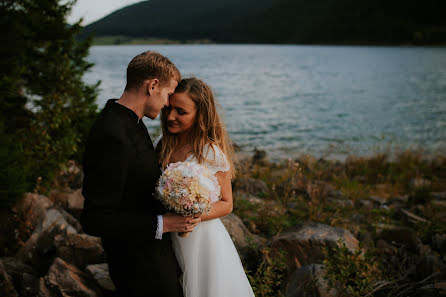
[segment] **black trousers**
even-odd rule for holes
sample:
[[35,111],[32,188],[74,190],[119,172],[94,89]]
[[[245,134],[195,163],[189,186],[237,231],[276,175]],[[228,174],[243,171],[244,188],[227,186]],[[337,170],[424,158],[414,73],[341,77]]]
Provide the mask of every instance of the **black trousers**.
[[103,240],[103,244],[109,266],[109,270],[111,278],[116,288],[117,294],[120,297],[183,297],[183,291],[180,282],[181,271],[172,248],[170,237],[164,234],[165,239],[152,242],[152,244],[144,244],[116,243],[109,240]]

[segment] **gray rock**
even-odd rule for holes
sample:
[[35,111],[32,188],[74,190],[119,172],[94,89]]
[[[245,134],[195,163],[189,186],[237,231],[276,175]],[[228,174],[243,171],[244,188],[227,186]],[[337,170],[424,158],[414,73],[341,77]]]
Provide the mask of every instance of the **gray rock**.
[[95,280],[97,285],[104,291],[109,292],[113,292],[116,290],[114,285],[110,277],[109,272],[108,264],[104,263],[100,264],[87,265],[86,269],[87,273]]
[[57,296],[65,296],[88,297],[94,297],[98,296],[97,292],[90,287],[93,285],[88,283],[88,276],[74,266],[67,263],[59,258],[55,258],[55,259],[51,267],[49,268],[48,273],[45,277],[45,287],[53,294]]
[[233,185],[234,189],[234,190],[247,192],[256,195],[254,194],[264,193],[268,193],[269,191],[268,187],[264,181],[257,179],[249,177],[240,177],[235,180]]
[[[81,225],[77,221],[76,219],[72,217],[69,213],[60,208],[55,207],[48,210],[46,216],[41,225],[37,228],[35,232],[40,232],[44,230],[49,228],[49,226],[53,225],[57,225],[66,228],[68,233],[76,233],[82,229]],[[73,224],[74,226],[70,225]]]
[[332,227],[327,225],[316,223],[307,223],[290,232],[287,232],[274,238],[271,244],[272,253],[282,250],[286,252],[288,259],[287,263],[291,271],[302,266],[314,263],[322,263],[325,257],[324,254],[324,250],[329,247],[334,247],[338,245],[338,240],[342,240],[346,245],[348,249],[352,252],[358,248],[358,240],[353,236],[351,232],[345,229]]
[[103,263],[105,260],[105,256],[100,237],[90,236],[86,234],[66,233],[62,233],[54,236],[54,243],[56,250],[56,255],[65,261],[76,266],[81,269],[83,269],[89,264]]
[[0,259],[0,296],[9,296],[14,297],[18,296],[17,292],[14,287],[12,280],[8,273],[6,271],[3,265],[3,263]]
[[266,240],[263,238],[250,232],[239,217],[232,213],[220,219],[230,235],[239,254],[243,258],[244,258],[246,250],[248,246],[250,239],[255,245],[260,245],[264,244]]
[[310,264],[295,270],[290,277],[286,287],[286,297],[336,297],[337,295],[335,290],[329,288],[327,282],[324,278],[323,266],[319,264]]
[[33,267],[39,274],[44,274],[52,263],[55,256],[55,252],[54,239],[56,235],[66,232],[66,226],[53,223],[41,232],[33,234],[29,240],[25,244],[25,246],[20,249],[16,256],[18,260]]

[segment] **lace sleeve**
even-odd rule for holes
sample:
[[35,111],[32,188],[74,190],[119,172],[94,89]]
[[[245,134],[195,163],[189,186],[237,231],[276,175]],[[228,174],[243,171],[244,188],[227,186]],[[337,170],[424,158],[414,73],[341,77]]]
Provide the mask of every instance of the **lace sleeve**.
[[164,134],[160,134],[157,138],[153,143],[154,148],[155,150],[157,146],[163,135]]
[[226,156],[220,148],[216,145],[206,145],[204,148],[204,156],[206,160],[205,161],[206,165],[213,173],[214,174],[219,171],[226,172],[230,170],[230,166]]

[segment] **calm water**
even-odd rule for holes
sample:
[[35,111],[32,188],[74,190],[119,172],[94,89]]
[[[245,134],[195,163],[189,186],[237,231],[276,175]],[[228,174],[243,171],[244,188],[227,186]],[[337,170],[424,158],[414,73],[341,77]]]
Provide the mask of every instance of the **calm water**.
[[[156,50],[170,58],[183,74],[192,74],[201,78],[212,86],[223,111],[225,121],[232,139],[247,152],[257,147],[264,149],[275,159],[296,156],[304,152],[333,159],[342,159],[350,154],[368,155],[378,150],[391,149],[423,148],[428,152],[446,149],[446,48],[314,46],[254,45],[159,45],[154,46],[92,46],[89,59],[96,66],[84,77],[87,82],[102,81],[98,103],[101,108],[108,98],[115,98],[121,96],[125,83],[126,66],[132,57],[146,50]],[[159,121],[145,120],[151,133],[159,127]]]

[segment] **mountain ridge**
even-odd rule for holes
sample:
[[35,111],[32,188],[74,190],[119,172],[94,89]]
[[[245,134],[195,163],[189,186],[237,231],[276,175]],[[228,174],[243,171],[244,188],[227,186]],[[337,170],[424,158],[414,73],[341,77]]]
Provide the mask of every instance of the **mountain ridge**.
[[336,44],[355,43],[366,43],[433,44],[446,44],[446,19],[443,15],[446,10],[446,1],[432,0],[394,0],[390,3],[383,0],[363,0],[359,2],[352,0],[314,0],[310,2],[302,0],[246,0],[242,2],[235,0],[220,1],[190,0],[186,2],[181,0],[152,0],[136,3],[120,9],[97,21],[84,27],[80,37],[85,37],[89,35],[102,36],[120,35],[141,38],[151,37],[184,41],[198,39],[205,39],[220,43],[277,43],[306,44],[331,43]]

